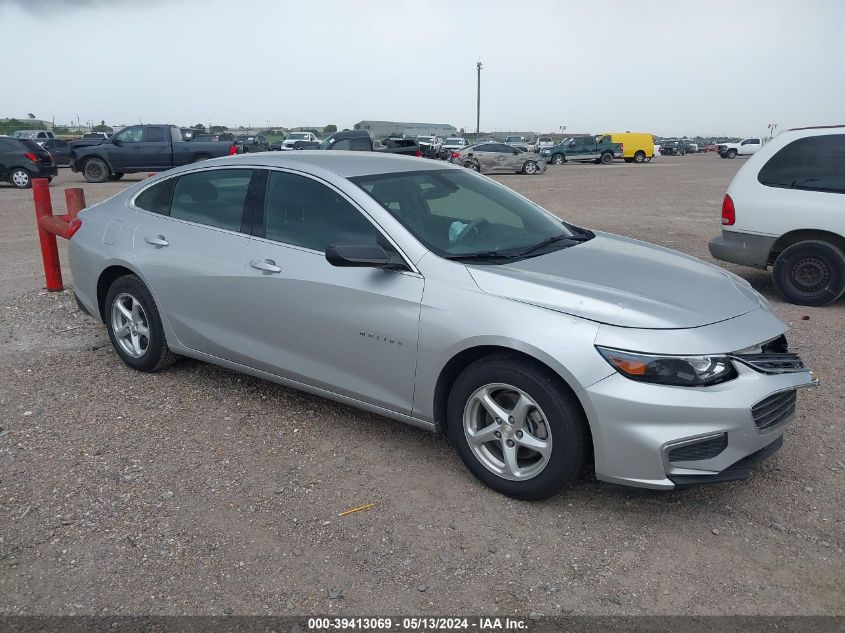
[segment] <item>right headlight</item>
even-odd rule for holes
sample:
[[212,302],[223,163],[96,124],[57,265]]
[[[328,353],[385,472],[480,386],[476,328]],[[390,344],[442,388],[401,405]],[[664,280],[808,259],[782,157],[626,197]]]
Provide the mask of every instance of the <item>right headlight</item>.
[[728,357],[719,355],[685,356],[652,355],[596,346],[605,360],[621,374],[630,379],[643,382],[666,385],[697,387],[713,385],[735,378],[738,373]]

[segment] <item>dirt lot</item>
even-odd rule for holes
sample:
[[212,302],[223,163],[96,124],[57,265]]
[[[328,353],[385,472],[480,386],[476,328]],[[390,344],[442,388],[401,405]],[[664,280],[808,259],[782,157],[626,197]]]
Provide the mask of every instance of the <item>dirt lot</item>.
[[[821,388],[800,393],[799,415],[787,434],[785,447],[745,482],[657,494],[607,487],[589,477],[564,495],[544,503],[522,503],[497,495],[473,480],[443,438],[282,387],[189,360],[155,376],[132,372],[112,353],[104,328],[78,312],[69,293],[44,293],[31,193],[0,185],[0,423],[0,608],[1,614],[301,614],[305,613],[694,614],[845,614],[845,434],[845,362],[845,302],[819,309],[788,306],[773,296],[768,274],[733,268],[769,298],[792,328],[791,341],[824,382]],[[708,259],[706,241],[718,232],[721,197],[742,160],[726,161],[709,155],[659,159],[648,165],[554,166],[543,177],[508,176],[501,180],[575,223],[644,239]],[[84,186],[89,202],[101,200],[134,180],[92,186],[66,171],[51,186],[59,208],[63,186]],[[370,502],[375,508],[340,518],[338,512]]]

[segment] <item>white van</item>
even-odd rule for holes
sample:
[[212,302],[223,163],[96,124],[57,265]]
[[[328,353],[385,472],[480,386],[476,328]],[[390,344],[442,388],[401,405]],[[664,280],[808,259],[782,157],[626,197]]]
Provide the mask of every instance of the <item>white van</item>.
[[795,304],[817,306],[833,302],[845,293],[845,125],[794,129],[784,132],[757,151],[739,171],[729,186],[722,207],[722,234],[709,242],[710,253],[717,259],[762,269],[773,266],[773,283],[777,291],[788,301]]

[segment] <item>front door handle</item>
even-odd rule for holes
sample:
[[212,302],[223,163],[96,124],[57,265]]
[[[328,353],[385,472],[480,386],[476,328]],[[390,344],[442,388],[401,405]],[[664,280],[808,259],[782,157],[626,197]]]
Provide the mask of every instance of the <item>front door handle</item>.
[[160,247],[164,247],[169,246],[169,243],[163,235],[158,235],[154,236],[147,236],[144,238],[145,242],[154,246]]
[[266,259],[264,260],[251,260],[250,263],[251,267],[263,271],[271,273],[280,273],[282,269],[276,265],[274,261],[270,259]]

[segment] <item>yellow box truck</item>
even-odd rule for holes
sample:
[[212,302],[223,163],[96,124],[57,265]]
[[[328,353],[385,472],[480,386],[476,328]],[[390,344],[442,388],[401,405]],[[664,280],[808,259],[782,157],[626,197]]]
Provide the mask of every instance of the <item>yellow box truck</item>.
[[607,136],[609,141],[622,144],[622,156],[625,161],[639,163],[650,161],[654,155],[654,144],[653,135],[649,133],[617,132],[607,132],[599,136]]

